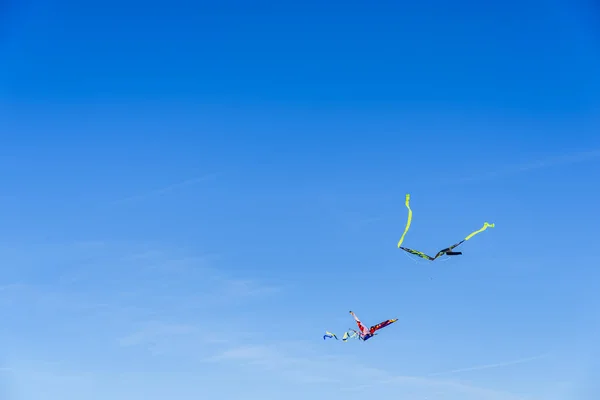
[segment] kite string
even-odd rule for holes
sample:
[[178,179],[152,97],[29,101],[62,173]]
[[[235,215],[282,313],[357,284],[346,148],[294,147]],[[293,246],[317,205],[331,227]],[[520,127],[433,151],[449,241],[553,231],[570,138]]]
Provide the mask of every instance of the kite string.
[[419,262],[416,258],[412,257],[409,253],[405,252],[402,254],[404,254],[412,261],[416,264],[420,263]]

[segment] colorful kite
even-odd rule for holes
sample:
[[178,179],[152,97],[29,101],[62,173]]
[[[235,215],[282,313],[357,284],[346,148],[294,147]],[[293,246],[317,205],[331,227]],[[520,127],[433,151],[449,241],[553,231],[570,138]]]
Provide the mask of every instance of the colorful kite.
[[[362,323],[351,310],[350,313],[356,321],[359,331],[351,329],[344,333],[342,340],[344,342],[350,339],[357,339],[365,341],[376,335],[377,335],[377,331],[397,321],[397,319],[392,319],[384,321],[378,324],[372,326],[368,328],[362,324]],[[334,338],[338,341],[337,335],[327,331],[323,337],[324,341],[327,338]]]
[[494,228],[496,224],[485,222],[482,228],[478,230],[473,232],[459,242],[447,248],[441,250],[433,257],[430,256],[422,252],[404,247],[401,246],[404,240],[405,236],[408,231],[412,221],[412,211],[409,203],[411,195],[407,194],[405,204],[408,210],[408,218],[406,226],[404,231],[398,243],[398,248],[403,250],[409,253],[431,261],[433,261],[439,257],[443,255],[454,256],[458,255],[462,255],[462,252],[456,252],[452,250],[457,247],[466,241],[470,240],[474,236],[484,231],[488,228]]
[[351,314],[355,320],[359,329],[359,336],[361,340],[365,341],[378,334],[375,332],[397,321],[397,319],[390,319],[377,324],[372,326],[368,330],[362,323],[354,313],[354,312],[350,311],[350,315]]

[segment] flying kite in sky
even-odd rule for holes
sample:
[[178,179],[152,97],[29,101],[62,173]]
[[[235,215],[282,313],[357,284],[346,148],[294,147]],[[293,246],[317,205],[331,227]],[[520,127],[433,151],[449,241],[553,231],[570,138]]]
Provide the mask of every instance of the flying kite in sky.
[[[397,319],[393,319],[387,320],[372,326],[368,328],[362,324],[362,323],[351,310],[350,313],[356,321],[359,331],[354,330],[350,329],[346,332],[344,334],[342,341],[346,341],[349,339],[357,339],[365,341],[378,334],[376,332],[381,329],[397,321]],[[333,333],[327,331],[323,337],[324,341],[327,338],[334,338],[338,340],[337,336]]]
[[351,314],[355,320],[359,329],[359,336],[361,340],[365,341],[377,334],[376,331],[377,331],[397,321],[397,319],[390,319],[374,325],[367,329],[358,318],[354,313],[355,312],[350,311],[350,315]]
[[485,222],[482,228],[478,230],[473,232],[459,242],[451,246],[441,250],[433,257],[430,256],[422,252],[404,247],[401,246],[404,240],[405,236],[409,229],[412,221],[412,211],[409,204],[410,198],[410,194],[407,194],[405,204],[408,210],[408,218],[406,226],[404,231],[398,243],[398,248],[403,250],[409,253],[431,261],[433,261],[439,257],[443,255],[453,256],[458,255],[462,255],[462,252],[456,252],[452,250],[457,247],[466,241],[470,240],[474,236],[484,231],[488,228],[494,228],[496,224]]

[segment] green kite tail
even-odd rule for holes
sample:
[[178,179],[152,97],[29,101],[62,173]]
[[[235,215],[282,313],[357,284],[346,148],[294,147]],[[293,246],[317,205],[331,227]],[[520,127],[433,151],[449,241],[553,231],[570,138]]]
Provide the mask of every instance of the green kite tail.
[[398,248],[400,248],[403,241],[410,227],[412,220],[412,211],[409,204],[410,200],[410,194],[406,194],[406,198],[405,205],[407,207],[408,211],[408,217],[404,232],[403,233],[398,243]]
[[491,223],[485,222],[483,227],[482,228],[478,230],[473,232],[466,237],[465,238],[464,240],[466,241],[470,239],[474,236],[484,231],[488,228],[493,228],[495,227],[495,223],[489,224]]

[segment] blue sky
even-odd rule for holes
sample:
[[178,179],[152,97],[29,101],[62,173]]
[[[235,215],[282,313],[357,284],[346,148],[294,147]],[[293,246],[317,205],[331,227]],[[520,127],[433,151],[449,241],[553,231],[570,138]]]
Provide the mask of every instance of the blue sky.
[[[514,1],[472,7],[472,2],[337,2],[219,2],[57,1],[10,2],[1,10],[0,53],[0,221],[0,340],[0,397],[12,400],[219,398],[241,399],[362,399],[368,397],[439,400],[597,399],[599,287],[596,251],[600,168],[600,31],[597,10],[586,3]],[[461,257],[435,263],[417,262],[395,247],[406,221],[405,193],[412,194],[413,223],[404,244],[432,254],[490,221],[497,225],[463,245]],[[324,330],[341,333],[352,325],[350,309],[369,325],[392,317],[400,320],[368,343],[322,341]]]

